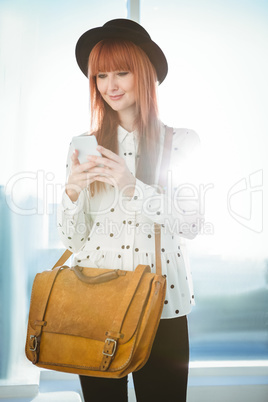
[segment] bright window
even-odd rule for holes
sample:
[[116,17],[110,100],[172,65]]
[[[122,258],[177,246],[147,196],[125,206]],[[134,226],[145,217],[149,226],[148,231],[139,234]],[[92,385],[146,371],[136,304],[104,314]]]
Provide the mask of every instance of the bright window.
[[141,22],[151,33],[152,38],[162,47],[169,61],[169,75],[159,89],[162,119],[166,124],[194,129],[200,134],[203,156],[203,184],[210,186],[204,197],[206,221],[201,235],[189,244],[195,288],[196,306],[189,317],[192,360],[249,360],[268,359],[268,300],[267,283],[268,279],[267,218],[265,203],[268,163],[267,155],[268,143],[267,131],[268,55],[267,51],[268,33],[267,19],[268,5],[262,1],[246,2],[241,0],[233,1],[193,0],[189,1],[161,0],[141,0]]
[[1,112],[0,127],[2,143],[0,150],[0,205],[1,239],[0,248],[2,259],[0,275],[0,337],[2,344],[0,352],[0,378],[28,376],[22,371],[19,363],[24,361],[24,344],[30,295],[33,280],[36,273],[52,267],[62,252],[62,247],[57,236],[55,219],[56,205],[61,196],[65,179],[65,166],[69,140],[74,136],[87,131],[89,127],[89,94],[87,80],[77,67],[74,50],[78,37],[91,27],[102,25],[109,19],[127,17],[126,0],[98,1],[78,0],[74,1],[58,0],[37,1],[33,0],[5,0],[0,2],[0,108]]

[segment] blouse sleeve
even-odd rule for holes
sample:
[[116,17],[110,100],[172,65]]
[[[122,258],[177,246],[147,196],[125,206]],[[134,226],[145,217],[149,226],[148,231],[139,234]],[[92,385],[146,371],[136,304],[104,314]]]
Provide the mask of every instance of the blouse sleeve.
[[[80,193],[76,202],[72,202],[64,190],[61,203],[59,204],[57,212],[57,224],[59,236],[65,247],[76,253],[79,251],[86,241],[92,225],[89,210],[89,193],[86,188]],[[72,143],[71,142],[69,149],[66,166],[66,181],[70,172],[71,164],[71,156],[74,150]]]
[[195,237],[199,231],[202,221],[202,212],[200,209],[200,186],[198,176],[200,160],[200,155],[199,151],[200,145],[200,141],[198,135],[192,130],[178,129],[174,131],[172,144],[172,148],[167,180],[167,186],[164,193],[158,191],[158,186],[150,186],[137,179],[134,194],[132,198],[128,203],[127,208],[129,211],[144,215],[151,221],[165,226],[168,231],[179,234],[183,237],[191,239]]

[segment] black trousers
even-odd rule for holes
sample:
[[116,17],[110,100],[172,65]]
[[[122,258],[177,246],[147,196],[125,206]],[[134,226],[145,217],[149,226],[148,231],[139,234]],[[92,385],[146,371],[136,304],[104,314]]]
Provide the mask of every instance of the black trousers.
[[[136,372],[132,372],[137,402],[186,402],[189,358],[189,348],[187,318],[185,317],[170,319],[161,319],[149,360],[143,368]],[[128,402],[127,387],[127,377],[120,379],[109,379],[84,376],[80,376],[80,380],[85,402]]]

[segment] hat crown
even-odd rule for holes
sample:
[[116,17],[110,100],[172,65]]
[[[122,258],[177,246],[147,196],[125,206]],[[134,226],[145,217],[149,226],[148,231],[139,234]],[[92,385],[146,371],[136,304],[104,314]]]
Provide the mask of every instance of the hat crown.
[[136,34],[142,35],[148,39],[148,40],[152,40],[148,32],[139,24],[132,20],[128,19],[114,19],[107,22],[103,25],[103,28],[107,28],[122,29],[131,31],[135,31]]

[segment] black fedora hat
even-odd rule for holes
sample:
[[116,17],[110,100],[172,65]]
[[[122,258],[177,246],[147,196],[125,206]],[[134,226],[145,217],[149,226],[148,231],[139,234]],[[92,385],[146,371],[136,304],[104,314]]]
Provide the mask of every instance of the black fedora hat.
[[94,28],[87,31],[80,37],[76,45],[75,53],[77,62],[83,73],[87,76],[88,72],[88,59],[91,51],[98,42],[105,39],[123,39],[131,41],[142,49],[148,56],[156,71],[159,84],[165,79],[168,70],[168,66],[166,58],[164,54],[157,44],[151,40],[151,38],[147,31],[139,24],[129,19],[114,19],[106,23],[101,27]]

